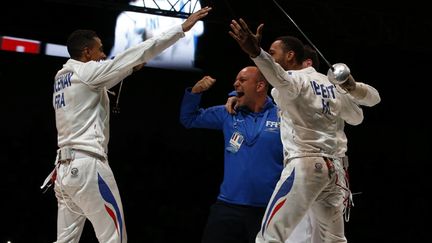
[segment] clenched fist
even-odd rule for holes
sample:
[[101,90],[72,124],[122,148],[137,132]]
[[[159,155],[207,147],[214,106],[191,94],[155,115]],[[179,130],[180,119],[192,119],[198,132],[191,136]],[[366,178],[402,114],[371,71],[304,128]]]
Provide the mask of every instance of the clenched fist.
[[194,93],[200,93],[209,89],[216,81],[216,79],[215,79],[210,76],[205,76],[195,84],[192,88],[191,92]]

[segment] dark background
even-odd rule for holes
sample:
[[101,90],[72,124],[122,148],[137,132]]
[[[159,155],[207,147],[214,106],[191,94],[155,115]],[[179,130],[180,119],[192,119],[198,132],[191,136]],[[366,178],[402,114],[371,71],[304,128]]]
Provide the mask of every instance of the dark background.
[[[345,225],[348,242],[426,242],[428,237],[430,205],[426,198],[430,192],[430,125],[431,101],[430,68],[432,20],[425,6],[412,1],[401,3],[374,1],[279,1],[283,8],[330,63],[342,62],[347,64],[355,78],[378,88],[382,102],[373,108],[364,108],[365,120],[358,127],[346,126],[346,132],[349,139],[350,173],[352,191],[356,193],[350,221]],[[223,156],[222,133],[215,131],[183,128],[178,120],[180,102],[185,88],[194,84],[201,76],[209,74],[217,79],[216,85],[204,95],[203,107],[224,103],[238,71],[244,66],[253,64],[228,34],[230,19],[243,17],[254,30],[260,22],[265,24],[262,45],[266,50],[275,37],[288,34],[295,35],[307,42],[295,25],[269,0],[244,1],[215,0],[202,2],[203,7],[208,4],[214,8],[205,21],[205,33],[199,40],[197,59],[198,71],[168,70],[147,67],[127,78],[123,85],[120,102],[121,113],[111,115],[111,138],[109,146],[109,159],[122,196],[129,242],[173,242],[198,243],[206,219],[209,207],[216,197],[222,177]],[[0,230],[0,242],[54,242],[56,237],[56,200],[52,190],[42,193],[39,187],[52,168],[57,147],[52,98],[53,76],[67,59],[61,58],[0,51],[0,77],[3,111],[1,116],[2,128],[0,157],[2,226]],[[113,27],[119,10],[93,5],[81,5],[74,1],[38,1],[1,3],[0,34],[40,40],[44,42],[65,43],[68,34],[76,28],[89,28],[97,30],[108,50],[113,41]],[[88,222],[80,242],[96,242],[91,226]],[[320,71],[328,72],[323,60]],[[121,3],[113,0],[105,2]]]

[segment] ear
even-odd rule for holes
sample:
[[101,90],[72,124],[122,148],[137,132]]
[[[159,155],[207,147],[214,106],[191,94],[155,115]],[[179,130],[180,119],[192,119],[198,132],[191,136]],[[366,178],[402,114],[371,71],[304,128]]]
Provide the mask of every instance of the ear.
[[290,50],[291,51],[288,51],[285,55],[287,61],[289,62],[293,60],[294,57],[295,59],[295,55],[294,51]]
[[309,67],[313,66],[312,60],[311,59],[307,59],[303,61],[305,67]]
[[256,88],[258,92],[263,91],[265,88],[265,82],[263,81],[258,81],[257,84],[257,88]]
[[83,52],[82,50],[82,55],[86,60],[90,59],[90,51],[88,47],[84,47]]

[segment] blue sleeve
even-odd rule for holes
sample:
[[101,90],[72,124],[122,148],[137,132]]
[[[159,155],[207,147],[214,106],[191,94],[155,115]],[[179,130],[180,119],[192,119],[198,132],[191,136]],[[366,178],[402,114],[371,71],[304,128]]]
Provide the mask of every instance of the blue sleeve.
[[202,94],[194,94],[190,92],[191,88],[186,88],[181,104],[180,111],[180,123],[186,128],[200,128],[215,129],[222,130],[225,119],[226,119],[230,116],[223,105],[215,106],[210,107],[205,109],[199,107],[201,99]]

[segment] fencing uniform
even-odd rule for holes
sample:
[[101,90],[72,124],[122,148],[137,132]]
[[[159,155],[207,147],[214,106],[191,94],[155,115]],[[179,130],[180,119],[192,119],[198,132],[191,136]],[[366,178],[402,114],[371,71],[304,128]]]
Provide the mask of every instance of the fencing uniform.
[[176,25],[167,31],[121,53],[111,60],[82,62],[74,59],[69,59],[55,77],[53,98],[58,136],[58,152],[55,169],[45,182],[43,187],[52,179],[58,203],[57,242],[79,242],[86,218],[90,220],[92,224],[99,242],[108,243],[127,242],[127,237],[121,200],[117,185],[107,159],[109,135],[109,126],[110,110],[107,90],[114,86],[126,77],[131,74],[134,67],[149,60],[184,36],[181,25]]
[[348,98],[338,93],[335,86],[322,74],[317,72],[311,67],[300,70],[286,71],[267,53],[261,49],[260,55],[252,59],[273,87],[272,95],[281,112],[281,134],[284,151],[285,167],[267,208],[262,223],[261,230],[257,236],[257,242],[283,242],[290,236],[297,225],[310,209],[315,217],[322,240],[330,242],[345,242],[343,215],[347,184],[337,179],[344,177],[344,170],[338,161],[337,152],[337,139],[338,120],[342,119],[352,125],[356,125],[362,122],[363,116],[361,108],[356,104],[349,102]]
[[[310,209],[304,217],[296,227],[285,243],[319,243],[323,242],[320,237],[319,229],[317,227],[313,214]],[[344,131],[344,127],[345,123],[343,119],[339,119],[338,121],[337,138],[338,136],[337,149],[337,157],[339,157],[343,167],[345,171],[345,175],[343,179],[346,180],[345,184],[347,184],[347,189],[349,189],[348,162],[348,157],[346,154],[347,148],[348,150],[347,143],[348,143],[346,135]],[[355,85],[363,86],[367,90],[365,96],[359,99],[354,97],[348,93],[341,91],[350,98],[351,101],[359,105],[364,106],[370,107],[374,106],[380,102],[380,96],[377,90],[370,85],[359,82]],[[347,206],[345,209],[345,219],[348,223],[350,208],[348,207],[354,206],[353,201],[347,201]],[[349,198],[345,198],[348,200],[352,200],[351,191],[347,191]]]

